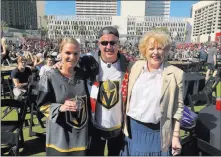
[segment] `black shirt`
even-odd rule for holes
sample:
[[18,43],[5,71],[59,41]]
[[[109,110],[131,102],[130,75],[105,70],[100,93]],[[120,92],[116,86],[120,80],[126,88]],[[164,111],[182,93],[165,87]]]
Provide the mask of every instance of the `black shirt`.
[[27,83],[28,81],[29,76],[32,75],[31,69],[27,67],[26,67],[24,71],[23,72],[19,71],[19,69],[18,68],[14,69],[11,73],[11,78],[14,79],[18,79],[19,81],[19,83]]

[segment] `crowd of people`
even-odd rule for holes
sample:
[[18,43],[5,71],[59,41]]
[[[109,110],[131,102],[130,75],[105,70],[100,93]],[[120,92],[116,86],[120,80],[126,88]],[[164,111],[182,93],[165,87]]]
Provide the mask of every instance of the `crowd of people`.
[[[180,69],[168,63],[168,60],[178,59],[181,53],[185,58],[194,57],[204,59],[203,53],[206,52],[208,66],[209,70],[214,70],[217,64],[215,56],[220,52],[219,45],[210,45],[205,48],[202,44],[200,48],[179,48],[173,45],[169,35],[161,31],[151,31],[144,35],[136,46],[138,51],[133,53],[129,53],[126,47],[119,42],[119,33],[116,28],[109,26],[101,29],[98,34],[99,38],[95,52],[81,51],[81,44],[76,39],[68,37],[61,40],[56,40],[24,39],[23,43],[16,44],[11,42],[6,42],[5,38],[2,39],[1,53],[3,65],[8,64],[17,63],[17,67],[12,71],[11,75],[14,85],[13,92],[17,100],[26,93],[27,87],[31,82],[32,71],[37,70],[40,76],[38,88],[37,108],[47,117],[46,136],[46,156],[103,156],[106,143],[109,156],[164,156],[177,155],[181,153],[182,148],[180,140],[180,121],[183,115],[183,110],[184,106],[183,99],[183,78],[184,72]],[[137,59],[140,55],[144,59]]]

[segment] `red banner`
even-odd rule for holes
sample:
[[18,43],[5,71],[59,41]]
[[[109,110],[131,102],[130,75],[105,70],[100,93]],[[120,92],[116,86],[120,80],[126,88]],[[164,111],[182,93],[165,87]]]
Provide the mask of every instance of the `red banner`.
[[221,42],[221,32],[217,32],[219,33],[216,33],[215,38],[216,43],[217,42]]

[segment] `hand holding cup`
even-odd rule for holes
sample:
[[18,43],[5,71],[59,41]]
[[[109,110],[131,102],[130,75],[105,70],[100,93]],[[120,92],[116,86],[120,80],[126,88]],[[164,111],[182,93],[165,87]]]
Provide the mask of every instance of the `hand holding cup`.
[[75,112],[77,111],[77,105],[75,100],[66,100],[64,104],[60,106],[60,107],[59,111],[62,112],[70,111]]

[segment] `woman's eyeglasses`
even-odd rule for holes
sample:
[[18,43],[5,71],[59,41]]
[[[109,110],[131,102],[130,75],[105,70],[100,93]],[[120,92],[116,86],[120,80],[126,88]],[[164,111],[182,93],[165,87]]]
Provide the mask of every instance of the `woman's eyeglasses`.
[[101,41],[101,43],[100,41],[101,45],[106,46],[109,44],[112,46],[116,45],[119,41]]

